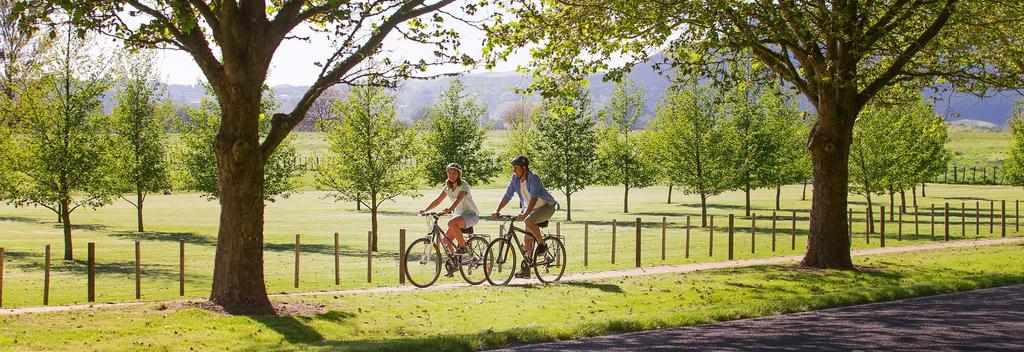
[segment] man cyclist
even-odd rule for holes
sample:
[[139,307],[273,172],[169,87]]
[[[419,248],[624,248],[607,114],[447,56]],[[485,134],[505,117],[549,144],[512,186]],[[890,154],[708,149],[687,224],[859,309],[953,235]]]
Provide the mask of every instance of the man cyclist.
[[[532,253],[535,238],[537,243],[537,254],[542,254],[547,251],[547,247],[542,236],[538,224],[549,220],[554,213],[558,203],[545,188],[540,177],[532,172],[529,168],[529,161],[527,157],[520,155],[512,160],[513,173],[505,194],[491,217],[497,218],[502,210],[511,199],[514,193],[519,197],[521,211],[517,220],[523,220],[527,230],[531,235],[524,238],[527,253]],[[529,278],[528,266],[523,265],[522,270],[516,274],[517,278]]]

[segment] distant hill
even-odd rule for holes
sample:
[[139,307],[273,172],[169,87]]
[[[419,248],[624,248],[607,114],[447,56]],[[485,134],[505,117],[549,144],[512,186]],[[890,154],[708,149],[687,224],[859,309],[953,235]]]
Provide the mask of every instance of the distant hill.
[[[926,93],[935,103],[935,112],[952,122],[974,120],[1000,126],[1004,126],[1012,110],[1013,101],[1022,97],[1015,94],[998,94],[986,99],[980,99],[967,94]],[[515,102],[524,99],[538,101],[538,96],[522,96],[514,92],[514,88],[529,85],[529,77],[522,74],[511,72],[469,73],[462,76],[466,91],[476,95],[487,106],[490,119],[497,120],[501,113]],[[447,88],[450,77],[426,81],[412,80],[404,82],[397,91],[398,96],[397,111],[404,120],[412,120],[419,109],[434,104],[441,93]],[[670,84],[669,80],[645,64],[636,66],[628,77],[640,83],[645,89],[647,104],[640,122],[643,126],[647,119],[654,115],[657,102]],[[169,96],[175,102],[181,104],[196,105],[205,93],[202,87],[197,85],[170,85]],[[601,82],[601,75],[594,75],[588,79],[594,105],[597,110],[608,102],[614,89],[614,83]],[[289,111],[306,91],[307,86],[278,85],[274,87],[277,100],[282,104],[280,110]],[[809,110],[810,106],[804,102],[803,108]],[[658,62],[661,58],[655,58],[653,62]]]
[[952,131],[972,131],[995,132],[1003,130],[1003,126],[996,125],[992,123],[984,121],[968,119],[962,119],[948,122],[947,123]]

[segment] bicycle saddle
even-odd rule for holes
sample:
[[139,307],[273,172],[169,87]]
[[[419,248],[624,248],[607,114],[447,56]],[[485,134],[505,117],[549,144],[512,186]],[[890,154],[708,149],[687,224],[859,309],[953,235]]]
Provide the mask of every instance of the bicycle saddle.
[[474,231],[473,227],[469,227],[461,229],[461,233],[466,234],[473,234],[474,232]]
[[541,228],[546,228],[548,226],[549,222],[549,220],[546,220],[546,221],[538,223],[537,224],[538,227]]

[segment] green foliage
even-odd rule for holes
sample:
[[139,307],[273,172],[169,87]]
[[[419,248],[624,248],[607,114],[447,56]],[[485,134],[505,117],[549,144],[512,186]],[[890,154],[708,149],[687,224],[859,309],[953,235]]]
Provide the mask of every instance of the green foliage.
[[764,110],[765,128],[771,136],[766,146],[767,152],[760,166],[763,185],[769,187],[778,187],[806,180],[811,177],[811,162],[806,143],[812,121],[804,121],[796,99],[781,92],[777,84],[767,87],[766,94],[761,97],[760,103]]
[[375,211],[384,200],[392,200],[403,195],[416,197],[420,194],[416,190],[419,169],[411,156],[416,154],[415,131],[400,124],[395,109],[395,97],[376,87],[354,87],[348,93],[347,100],[333,103],[333,112],[340,117],[340,122],[332,121],[327,124],[329,147],[326,161],[320,166],[316,177],[318,189],[330,191],[330,196],[337,200],[358,201]]
[[694,78],[684,82],[677,82],[670,87],[658,105],[656,117],[650,124],[650,150],[655,160],[663,169],[672,184],[676,185],[686,194],[699,194],[702,202],[702,220],[707,208],[703,206],[708,197],[719,194],[731,188],[730,177],[731,168],[727,154],[723,153],[728,144],[723,118],[716,104],[714,95],[708,86],[699,84]]
[[463,166],[463,179],[471,185],[487,183],[497,175],[498,170],[495,152],[483,147],[487,129],[482,124],[486,116],[486,106],[480,103],[475,97],[464,93],[463,83],[458,79],[453,79],[448,89],[439,97],[439,101],[431,109],[426,119],[421,123],[423,148],[422,161],[426,175],[429,184],[441,184],[446,178],[445,166],[453,161]]
[[1003,182],[1010,185],[1020,186],[1024,186],[1024,101],[1017,101],[1015,104],[1015,111],[1014,115],[1009,122],[1011,129],[1011,144],[1008,158],[1004,161],[1003,168]]
[[[109,57],[96,55],[91,51],[96,49],[88,39],[70,38],[60,44],[61,49],[47,52],[53,65],[45,75],[38,80],[20,87],[15,99],[5,101],[5,112],[21,116],[21,124],[17,130],[9,131],[6,154],[9,161],[7,177],[10,181],[1,198],[19,206],[33,205],[45,207],[64,217],[80,207],[98,207],[108,204],[114,196],[114,165],[110,151],[111,143],[107,127],[109,123],[103,114],[101,98],[109,87]],[[65,228],[65,234],[70,235],[70,228]]]
[[854,133],[849,162],[850,168],[851,190],[867,197],[872,194],[882,194],[885,189],[896,191],[906,190],[943,171],[950,157],[944,146],[948,140],[945,121],[935,114],[930,104],[926,102],[921,95],[911,99],[906,99],[894,105],[886,104],[880,101],[876,102],[862,112],[854,126]]
[[[161,191],[170,187],[169,168],[166,147],[167,139],[165,127],[173,113],[169,102],[161,101],[163,92],[153,65],[153,55],[141,55],[131,62],[116,98],[117,102],[111,119],[112,137],[115,147],[113,152],[117,161],[118,193],[131,193],[137,195],[136,202],[142,202],[148,193]],[[142,204],[132,203],[141,209]]]
[[[218,103],[209,95],[202,99],[198,108],[187,108],[189,121],[181,123],[178,128],[181,135],[181,146],[171,154],[175,157],[173,176],[176,186],[183,189],[201,192],[209,201],[218,198],[217,160],[213,148],[214,139],[221,128],[221,111]],[[299,160],[295,149],[286,138],[267,160],[264,166],[263,198],[267,201],[273,202],[277,197],[287,198],[296,187],[297,179],[305,169]],[[265,136],[271,128],[270,117],[277,106],[271,88],[264,87],[259,125],[260,136]]]
[[546,186],[559,190],[566,196],[567,220],[571,220],[571,195],[592,184],[594,179],[594,165],[597,159],[595,151],[597,143],[593,113],[589,92],[579,85],[574,85],[575,89],[567,95],[552,97],[544,100],[536,116],[536,122],[539,133],[539,139],[537,145],[538,159],[531,159],[531,166],[541,177]]
[[603,185],[622,185],[625,191],[623,212],[628,212],[628,191],[633,188],[642,188],[654,185],[658,175],[658,168],[643,150],[645,134],[631,132],[643,110],[645,100],[642,88],[631,81],[617,83],[608,105],[599,112],[599,118],[604,125],[598,130],[597,167],[594,180]]

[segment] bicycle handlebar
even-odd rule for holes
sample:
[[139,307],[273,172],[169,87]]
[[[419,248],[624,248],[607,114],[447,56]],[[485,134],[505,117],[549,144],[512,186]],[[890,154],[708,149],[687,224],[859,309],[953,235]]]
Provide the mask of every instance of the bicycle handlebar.
[[425,216],[423,217],[430,216],[437,218],[447,214],[443,212],[425,212],[418,215],[423,216]]
[[506,221],[514,221],[518,220],[518,216],[514,215],[500,215],[496,218],[499,220]]

